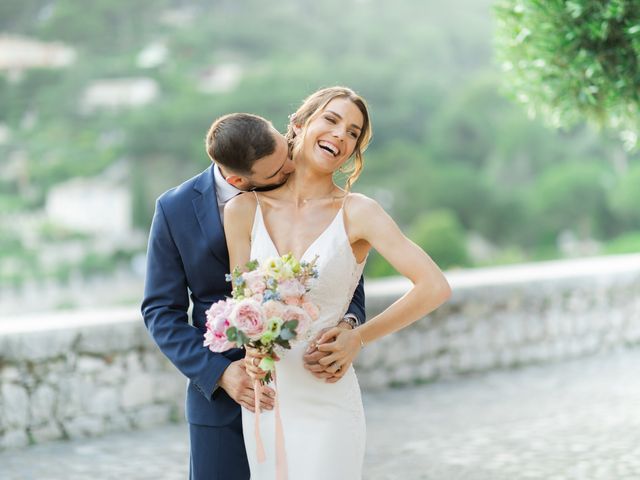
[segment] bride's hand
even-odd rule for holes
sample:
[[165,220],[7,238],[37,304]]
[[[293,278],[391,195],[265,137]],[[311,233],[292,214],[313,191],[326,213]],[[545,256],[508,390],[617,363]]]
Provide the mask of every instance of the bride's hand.
[[317,349],[322,352],[326,352],[328,354],[317,362],[325,367],[325,371],[335,374],[332,378],[327,379],[327,383],[334,383],[342,378],[357,356],[361,349],[360,334],[355,329],[350,330],[334,327],[323,334],[317,341]]

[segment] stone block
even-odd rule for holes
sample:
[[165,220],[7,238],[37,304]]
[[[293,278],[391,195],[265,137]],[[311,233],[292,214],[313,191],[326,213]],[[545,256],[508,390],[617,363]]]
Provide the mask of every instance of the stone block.
[[57,386],[58,390],[58,401],[56,405],[55,416],[60,419],[67,419],[86,414],[87,410],[87,405],[91,398],[95,390],[95,385],[86,379],[75,376],[61,379]]
[[0,369],[0,383],[19,383],[22,375],[20,371],[14,366],[7,365]]
[[80,355],[77,359],[76,366],[76,372],[83,374],[91,374],[100,372],[104,371],[105,367],[105,363],[103,359],[98,357],[84,355]]
[[171,403],[182,400],[185,395],[185,388],[186,380],[177,372],[161,372],[152,374],[152,377],[154,385],[152,389],[154,402],[167,402]]
[[415,374],[415,370],[412,364],[404,364],[396,367],[390,374],[390,381],[394,384],[409,384],[414,383],[417,379]]
[[12,383],[6,383],[1,385],[2,403],[4,410],[4,420],[7,427],[13,427],[18,429],[27,427],[29,419],[29,397],[26,389],[20,385]]
[[15,429],[4,432],[0,437],[0,450],[12,448],[21,448],[25,447],[29,445],[29,438],[27,434],[25,429]]
[[127,431],[135,428],[133,423],[129,419],[127,415],[123,413],[118,412],[108,416],[104,420],[104,425],[105,433],[114,432],[118,432]]
[[105,363],[103,368],[99,374],[99,378],[100,384],[104,385],[108,385],[114,387],[120,385],[124,383],[126,377],[126,373],[122,365],[115,362],[109,364]]
[[103,434],[105,431],[105,421],[100,417],[84,415],[78,415],[65,422],[64,426],[67,433],[71,439],[97,436]]
[[416,372],[417,380],[423,382],[428,382],[432,381],[438,377],[438,373],[435,362],[434,360],[427,360],[419,364]]
[[144,371],[144,369],[142,365],[140,356],[138,352],[134,351],[135,352],[129,352],[125,355],[125,359],[126,371],[128,376],[137,374]]
[[362,389],[371,390],[378,390],[386,388],[390,385],[391,379],[388,373],[384,370],[380,369],[381,370],[364,372],[363,374],[358,374],[358,380],[359,384]]
[[116,352],[128,352],[147,344],[144,340],[144,336],[149,336],[141,321],[140,323],[118,323],[116,329],[109,325],[101,325],[93,326],[85,331],[79,341],[77,347],[78,351],[84,353],[89,353],[97,355],[107,355]]
[[30,410],[30,425],[36,425],[49,422],[53,415],[58,398],[57,392],[50,386],[46,384],[39,384],[32,393],[29,404]]
[[37,444],[55,440],[63,439],[63,433],[58,424],[50,420],[49,422],[41,425],[35,426],[30,429],[32,440]]
[[77,329],[56,329],[35,333],[30,331],[15,333],[9,336],[0,336],[0,344],[2,348],[2,354],[6,361],[16,364],[22,363],[26,360],[33,362],[42,362],[46,360],[63,356],[71,349],[80,333]]
[[147,405],[128,415],[130,420],[136,428],[147,428],[166,423],[171,419],[171,415],[172,407],[169,405]]
[[106,387],[100,386],[96,390],[87,401],[87,413],[103,417],[117,413],[120,409],[120,397],[117,390],[111,387]]
[[380,366],[383,361],[382,356],[384,352],[382,350],[379,342],[373,342],[373,343],[366,345],[361,351],[356,360],[355,365],[356,371],[359,372],[362,370],[373,370]]
[[127,380],[121,391],[121,405],[126,411],[152,402],[154,397],[154,381],[152,375],[139,374],[127,378]]

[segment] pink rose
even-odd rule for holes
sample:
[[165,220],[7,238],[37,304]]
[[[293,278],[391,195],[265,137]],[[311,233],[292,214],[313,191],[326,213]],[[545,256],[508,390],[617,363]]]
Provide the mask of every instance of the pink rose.
[[260,336],[264,328],[265,320],[263,311],[259,303],[251,299],[244,299],[235,306],[230,316],[230,320],[231,324],[240,330],[251,339],[253,340]]
[[282,318],[284,311],[284,307],[282,303],[273,300],[269,300],[262,305],[265,317],[268,319],[275,317]]
[[262,294],[266,288],[266,284],[264,280],[264,274],[258,270],[242,273],[242,278],[245,280],[247,289],[250,289],[253,294]]
[[207,328],[216,331],[221,331],[224,333],[230,324],[229,321],[230,314],[236,302],[232,299],[227,299],[225,300],[221,300],[215,303],[205,312],[207,320],[206,324]]
[[300,305],[301,301],[301,297],[306,293],[306,289],[302,283],[295,279],[291,279],[285,281],[278,284],[277,288],[277,292],[285,303],[289,305]]
[[226,336],[226,332],[207,330],[204,335],[205,340],[203,344],[204,346],[209,348],[212,352],[223,352],[235,347],[236,347],[235,343],[229,342]]
[[319,315],[319,310],[317,306],[313,303],[311,302],[303,302],[302,307],[309,317],[314,321],[318,319]]
[[282,317],[285,322],[293,320],[298,320],[298,325],[296,331],[298,336],[302,335],[309,327],[311,322],[311,318],[303,308],[297,306],[289,305],[284,308],[284,312]]

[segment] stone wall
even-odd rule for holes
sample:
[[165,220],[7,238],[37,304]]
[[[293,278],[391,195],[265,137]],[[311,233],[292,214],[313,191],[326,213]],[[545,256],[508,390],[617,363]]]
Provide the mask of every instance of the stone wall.
[[100,312],[87,311],[0,321],[0,448],[15,447],[57,439],[76,438],[99,435],[107,432],[141,428],[183,418],[185,380],[161,354],[148,334],[136,308]]
[[[436,380],[447,376],[561,360],[611,349],[639,346],[640,342],[640,254],[560,262],[553,262],[446,273],[455,293],[449,303],[426,318],[393,335],[366,346],[357,361],[356,368],[361,385],[365,389]],[[136,308],[97,312],[86,311],[0,321],[0,449],[59,439],[98,435],[111,431],[140,428],[183,418],[185,380],[162,355],[150,338]],[[370,318],[401,296],[410,286],[402,279],[367,282],[367,310]]]
[[[562,360],[609,350],[640,345],[640,255],[625,255],[471,270],[446,273],[454,292],[450,301],[431,315],[394,334],[365,347],[357,360],[358,377],[363,388],[377,388],[400,384],[429,382],[448,376]],[[371,318],[406,292],[410,285],[403,278],[370,284],[367,293],[367,315]]]

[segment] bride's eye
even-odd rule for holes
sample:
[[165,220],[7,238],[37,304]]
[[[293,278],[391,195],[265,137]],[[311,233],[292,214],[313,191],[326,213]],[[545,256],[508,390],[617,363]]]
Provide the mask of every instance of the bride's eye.
[[333,124],[337,123],[336,122],[334,118],[330,116],[325,116],[324,118],[329,122]]

